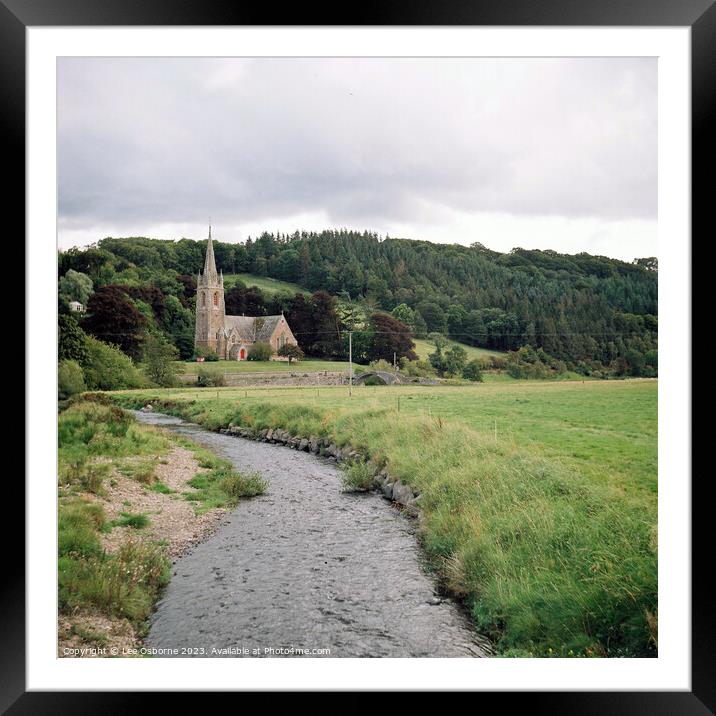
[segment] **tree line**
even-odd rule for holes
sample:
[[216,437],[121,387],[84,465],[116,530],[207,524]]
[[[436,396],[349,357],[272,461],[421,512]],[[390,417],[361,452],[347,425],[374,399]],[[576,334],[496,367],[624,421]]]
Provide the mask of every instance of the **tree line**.
[[[217,264],[224,274],[249,273],[299,284],[314,295],[282,293],[266,295],[257,288],[236,283],[225,295],[228,314],[265,315],[283,310],[307,355],[341,357],[345,354],[345,330],[352,327],[366,332],[365,346],[358,337],[358,350],[369,355],[382,331],[376,329],[374,315],[391,316],[415,336],[440,333],[468,345],[513,352],[526,345],[581,372],[599,371],[618,374],[652,374],[656,373],[658,266],[654,258],[637,259],[632,263],[586,254],[566,255],[551,251],[516,249],[508,253],[494,252],[477,243],[469,247],[380,237],[373,233],[338,230],[321,232],[267,233],[238,245],[213,241]],[[87,276],[95,289],[123,292],[149,323],[154,322],[184,358],[190,356],[193,345],[193,307],[196,275],[203,265],[207,241],[165,241],[136,237],[103,239],[93,246],[59,253],[59,274],[64,280],[70,271]]]

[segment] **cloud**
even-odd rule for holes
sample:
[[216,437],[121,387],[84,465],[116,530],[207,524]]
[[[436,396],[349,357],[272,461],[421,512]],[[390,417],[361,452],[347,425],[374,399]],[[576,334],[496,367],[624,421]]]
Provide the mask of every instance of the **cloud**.
[[[307,58],[207,59],[64,58],[58,61],[58,137],[60,239],[64,245],[103,226],[113,235],[127,235],[129,229],[201,226],[211,219],[241,235],[257,225],[271,230],[300,217],[321,217],[330,225],[384,232],[404,226],[421,238],[445,240],[443,232],[455,232],[448,240],[467,243],[474,239],[505,251],[507,237],[551,221],[553,226],[592,226],[607,254],[623,250],[614,226],[639,226],[640,243],[649,232],[655,249],[657,205],[656,62],[654,58],[528,59],[311,59]],[[588,232],[575,230],[572,251],[589,250]],[[474,228],[488,225],[498,234],[488,237],[466,236]]]

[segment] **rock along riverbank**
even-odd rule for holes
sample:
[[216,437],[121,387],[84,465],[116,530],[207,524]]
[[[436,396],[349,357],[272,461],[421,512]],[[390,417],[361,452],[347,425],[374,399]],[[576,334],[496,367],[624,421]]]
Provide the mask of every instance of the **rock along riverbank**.
[[422,564],[413,523],[387,501],[368,494],[342,492],[338,466],[301,448],[289,451],[282,445],[214,432],[156,412],[136,412],[140,421],[173,429],[230,460],[239,471],[258,471],[270,483],[266,494],[240,503],[210,538],[176,561],[172,578],[152,618],[146,644],[167,656],[201,656],[456,657],[485,656],[490,652],[487,642],[477,635],[460,606],[440,596]]

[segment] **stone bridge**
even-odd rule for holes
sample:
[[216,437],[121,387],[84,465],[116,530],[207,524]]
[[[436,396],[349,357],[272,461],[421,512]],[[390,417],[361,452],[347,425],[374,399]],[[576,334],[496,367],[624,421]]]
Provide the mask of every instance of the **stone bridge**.
[[388,371],[378,371],[373,370],[354,375],[353,383],[359,385],[365,383],[366,380],[373,377],[382,380],[386,385],[401,384],[406,384],[411,382],[410,378],[399,373],[395,373]]

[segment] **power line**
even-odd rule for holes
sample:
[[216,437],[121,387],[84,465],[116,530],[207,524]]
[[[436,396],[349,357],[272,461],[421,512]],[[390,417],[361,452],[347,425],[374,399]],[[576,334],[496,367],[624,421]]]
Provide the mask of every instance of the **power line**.
[[[643,336],[647,333],[653,333],[657,331],[647,330],[643,332],[634,331],[630,332],[571,332],[567,333],[553,332],[548,333],[540,332],[493,333],[479,334],[457,333],[441,334],[447,341],[456,337],[469,338],[476,340],[481,337],[498,338],[534,336],[539,337],[560,337],[591,336],[608,337]],[[294,336],[305,335],[335,335],[342,336],[351,333],[378,335],[395,335],[406,336],[420,340],[431,340],[427,337],[421,338],[410,332],[388,331],[375,331],[368,329],[358,330],[353,328],[352,330],[320,331],[292,331]],[[127,336],[138,335],[133,332],[116,332],[102,331],[100,335]]]

